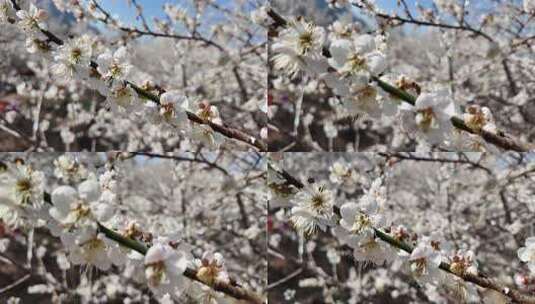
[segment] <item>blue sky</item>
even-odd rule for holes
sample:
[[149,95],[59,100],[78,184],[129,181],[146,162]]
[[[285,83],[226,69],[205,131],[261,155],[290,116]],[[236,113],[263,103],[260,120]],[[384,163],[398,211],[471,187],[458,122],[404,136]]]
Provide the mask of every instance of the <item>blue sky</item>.
[[[123,22],[131,22],[135,20],[135,8],[128,5],[126,0],[106,0],[99,3],[110,12],[120,17]],[[162,18],[164,17],[162,6],[166,3],[180,5],[190,1],[178,0],[138,0],[138,3],[144,7],[144,12],[145,16],[154,16]],[[396,0],[377,0],[376,3],[382,8],[388,11],[397,10]],[[414,9],[416,1],[412,0],[408,0],[407,2],[412,9]],[[232,0],[217,0],[221,4],[228,5]],[[421,0],[418,2],[424,5],[429,3],[431,0]]]
[[[102,0],[98,2],[108,11],[114,15],[118,16],[120,20],[126,23],[130,23],[135,21],[136,10],[133,6],[129,6],[127,0]],[[164,18],[163,6],[165,3],[169,3],[181,6],[191,3],[191,0],[138,0],[138,3],[144,7],[144,13],[147,18],[155,17]],[[397,0],[376,0],[376,4],[381,8],[389,13],[396,11],[401,13],[402,9],[397,6]],[[416,13],[416,4],[418,3],[425,7],[430,7],[432,0],[406,0],[406,3],[409,5],[411,12]],[[471,6],[482,7],[489,8],[490,0],[489,0],[471,2]],[[233,0],[216,0],[220,5],[229,7],[232,6]],[[511,0],[515,2],[519,2],[519,0]]]
[[[105,0],[99,2],[105,9],[113,15],[119,16],[120,20],[126,23],[135,21],[136,11],[134,5],[128,5],[128,1],[124,0]],[[165,16],[163,9],[163,5],[166,3],[175,4],[173,5],[183,6],[188,3],[191,3],[191,1],[178,0],[140,0],[136,1],[144,8],[144,13],[145,17],[149,19],[153,17],[164,18]],[[227,6],[230,0],[218,0],[216,2],[222,5]]]

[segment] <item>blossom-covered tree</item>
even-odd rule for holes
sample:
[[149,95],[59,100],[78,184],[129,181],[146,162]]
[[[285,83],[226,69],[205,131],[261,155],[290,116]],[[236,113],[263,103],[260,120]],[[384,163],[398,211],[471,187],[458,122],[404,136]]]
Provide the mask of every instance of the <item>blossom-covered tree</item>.
[[[265,66],[265,29],[256,23],[255,13],[262,2],[248,0],[238,1],[185,0],[175,4],[165,4],[158,16],[145,15],[144,5],[153,5],[148,1],[126,0],[136,16],[135,20],[122,20],[112,11],[107,10],[109,2],[96,0],[82,1],[51,0],[47,1],[1,0],[0,5],[2,60],[0,81],[1,149],[5,151],[35,150],[40,151],[70,151],[149,150],[159,152],[183,149],[194,150],[199,146],[214,150],[223,145],[236,150],[268,150],[263,141],[266,137]],[[129,12],[120,12],[123,17]]]
[[527,151],[533,149],[533,136],[527,131],[533,123],[531,119],[533,112],[533,41],[535,30],[533,19],[532,1],[475,1],[453,0],[418,1],[331,0],[327,1],[273,1],[267,11],[270,26],[269,141],[270,151],[426,151],[440,149],[455,151]]
[[[422,303],[535,303],[534,242],[532,225],[534,162],[533,154],[504,154],[497,156],[479,153],[294,153],[272,154],[268,166],[269,212],[269,281],[268,286],[270,303]],[[310,192],[318,187],[322,192]]]
[[117,152],[105,154],[89,153],[65,153],[2,154],[0,178],[0,283],[0,302],[5,303],[25,303],[31,301],[45,303],[150,303],[157,301],[161,303],[263,303],[267,271],[265,252],[266,197],[264,193],[265,163],[262,155],[245,152],[226,152],[158,154]]

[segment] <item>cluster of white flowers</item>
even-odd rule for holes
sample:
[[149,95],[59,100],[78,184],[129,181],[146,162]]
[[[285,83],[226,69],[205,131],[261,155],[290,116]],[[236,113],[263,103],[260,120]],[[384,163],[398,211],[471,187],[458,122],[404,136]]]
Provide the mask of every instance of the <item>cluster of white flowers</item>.
[[98,223],[105,223],[111,219],[114,214],[114,208],[110,203],[102,200],[101,196],[102,192],[99,182],[91,178],[79,184],[77,189],[70,186],[61,186],[55,189],[51,195],[51,200],[53,205],[49,210],[50,216],[56,221],[57,227],[53,227],[52,231],[56,236],[60,236],[65,247],[69,252],[69,258],[73,264],[91,265],[103,270],[107,270],[113,264],[119,265],[125,261],[117,244],[112,241],[107,239],[98,229]]
[[[154,295],[164,303],[180,299],[185,291],[205,297],[217,298],[222,296],[210,288],[216,284],[228,284],[230,280],[221,254],[206,252],[201,259],[195,259],[191,253],[192,248],[173,234],[173,238],[163,236],[148,240],[143,238],[143,233],[137,224],[124,219],[117,209],[118,173],[108,163],[98,177],[77,159],[67,153],[54,160],[54,175],[66,185],[56,186],[49,196],[45,194],[45,176],[43,172],[34,170],[20,161],[0,165],[0,223],[16,228],[34,227],[39,222],[48,228],[54,236],[59,237],[66,253],[66,259],[60,265],[82,265],[89,273],[93,267],[106,272],[113,266],[125,266],[135,272],[143,272],[145,281]],[[119,237],[134,242],[139,242],[139,246],[150,245],[143,258],[139,253],[110,235],[110,231]],[[193,274],[204,286],[187,278],[184,274],[189,267]],[[113,227],[114,231],[106,227]]]
[[[289,21],[285,28],[279,30],[278,36],[274,36],[272,60],[276,69],[282,70],[291,77],[296,77],[301,71],[323,81],[333,91],[344,114],[356,117],[366,117],[391,123],[393,118],[398,118],[404,130],[415,138],[432,145],[440,145],[453,146],[460,145],[461,138],[465,141],[473,140],[473,135],[466,132],[454,132],[453,117],[462,117],[467,127],[477,134],[482,130],[496,134],[497,130],[490,110],[485,107],[480,109],[475,106],[468,107],[464,117],[454,101],[449,90],[441,87],[422,93],[417,84],[402,76],[395,80],[397,86],[391,86],[387,80],[393,78],[388,74],[386,34],[373,35],[361,33],[359,29],[337,21],[330,28],[328,34],[324,28],[299,18]],[[417,97],[414,104],[392,93],[386,86],[396,90],[404,90],[412,94],[416,93]],[[345,7],[345,1],[331,1],[330,5]],[[487,149],[482,143],[478,149]],[[413,92],[414,87],[418,87],[417,92]]]
[[[136,116],[148,118],[154,123],[166,122],[171,128],[180,134],[188,136],[212,148],[217,148],[223,142],[224,138],[221,134],[216,132],[208,125],[189,122],[186,111],[190,110],[206,121],[217,124],[222,124],[216,106],[200,102],[198,108],[188,102],[187,97],[175,90],[171,90],[159,96],[159,104],[148,100],[140,95],[136,86],[128,81],[134,71],[133,66],[130,62],[128,46],[120,46],[114,51],[103,47],[94,36],[87,34],[70,38],[56,47],[45,34],[47,13],[31,3],[28,10],[18,10],[15,15],[19,18],[17,25],[28,35],[26,44],[27,50],[31,53],[38,53],[52,61],[51,72],[58,80],[70,83],[74,81],[82,81],[90,88],[96,90],[106,98],[107,106],[115,113],[119,113],[131,117]],[[7,22],[13,8],[9,1],[1,0],[0,5],[0,22]],[[62,132],[65,142],[74,142],[74,136],[66,127]]]
[[[347,202],[340,205],[339,210],[336,206],[334,194],[325,186],[315,183],[307,185],[295,194],[289,194],[291,221],[298,232],[303,235],[310,236],[319,229],[326,231],[329,226],[334,236],[338,239],[340,243],[352,248],[354,261],[369,262],[379,265],[397,260],[403,262],[409,272],[421,283],[436,285],[454,281],[455,289],[462,290],[464,299],[477,298],[477,288],[459,278],[447,273],[451,272],[461,277],[465,275],[478,275],[477,264],[473,251],[454,251],[449,243],[440,240],[441,235],[437,233],[427,236],[422,236],[415,239],[415,235],[409,235],[406,229],[402,226],[394,227],[385,216],[385,206],[387,202],[387,193],[382,176],[374,180],[357,202]],[[331,179],[334,184],[341,184],[348,178],[352,177],[350,166],[337,162],[331,169]],[[519,257],[524,261],[534,261],[531,257],[535,243],[528,240],[525,248],[519,249]],[[408,251],[395,244],[407,244],[415,247]],[[283,184],[273,180],[270,186]],[[448,265],[447,271],[440,270],[444,265]],[[451,276],[451,280],[444,280],[447,275]]]
[[67,183],[71,181],[75,183],[87,178],[88,174],[86,167],[70,155],[66,154],[61,156],[54,161],[55,168],[54,172],[57,177]]
[[339,224],[334,231],[335,236],[339,239],[342,244],[346,244],[352,248],[354,258],[359,261],[370,261],[376,264],[382,264],[393,259],[393,250],[386,244],[377,239],[375,229],[381,229],[388,226],[387,220],[382,213],[386,192],[385,188],[381,186],[382,182],[381,178],[375,180],[372,186],[360,199],[358,203],[350,202],[343,204],[340,209],[340,219]]

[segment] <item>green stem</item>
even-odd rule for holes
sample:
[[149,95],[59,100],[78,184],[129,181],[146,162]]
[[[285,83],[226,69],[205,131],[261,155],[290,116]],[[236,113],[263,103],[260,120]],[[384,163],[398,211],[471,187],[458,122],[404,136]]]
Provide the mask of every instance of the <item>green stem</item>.
[[413,249],[410,245],[404,242],[398,240],[386,233],[378,229],[374,228],[375,235],[382,240],[395,247],[403,250],[408,253],[412,253]]
[[102,225],[101,223],[97,222],[99,232],[101,232],[107,237],[110,239],[115,241],[121,245],[136,251],[142,254],[143,255],[145,255],[148,250],[148,249],[144,244],[133,239],[132,239],[125,237],[118,233]]
[[407,92],[389,84],[383,81],[377,77],[373,75],[372,80],[374,81],[385,91],[398,98],[415,106],[416,98]]

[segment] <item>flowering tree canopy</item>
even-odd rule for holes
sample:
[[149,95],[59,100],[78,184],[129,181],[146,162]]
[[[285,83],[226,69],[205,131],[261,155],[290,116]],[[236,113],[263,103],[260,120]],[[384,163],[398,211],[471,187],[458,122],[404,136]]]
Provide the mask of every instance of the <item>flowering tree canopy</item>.
[[1,0],[0,5],[0,22],[7,31],[2,31],[3,55],[1,96],[2,131],[6,137],[5,150],[80,150],[107,151],[112,149],[167,151],[199,145],[215,150],[223,144],[241,150],[251,149],[267,150],[260,135],[265,123],[264,90],[264,30],[249,17],[256,7],[254,2],[238,1],[227,4],[222,1],[185,1],[180,5],[166,4],[163,8],[164,19],[155,17],[152,22],[147,21],[142,5],[132,0],[139,22],[124,23],[99,1],[54,1],[46,7],[41,2],[37,7],[33,1]]
[[354,151],[391,149],[405,151],[426,150],[438,148],[459,151],[492,151],[508,150],[525,151],[532,149],[532,136],[525,130],[531,123],[532,78],[523,74],[533,74],[533,42],[534,34],[532,1],[425,1],[398,1],[394,11],[368,0],[328,1],[329,7],[312,9],[305,4],[312,1],[293,1],[289,3],[275,0],[266,14],[270,17],[270,62],[271,66],[269,115],[270,119],[270,151],[286,150],[303,151]]
[[[19,298],[24,303],[29,301],[81,303],[108,302],[118,300],[139,302],[157,299],[163,303],[172,303],[179,300],[183,303],[224,303],[240,300],[250,303],[262,303],[267,263],[262,253],[265,240],[263,230],[266,217],[265,205],[257,202],[265,199],[263,192],[264,160],[259,154],[240,153],[200,154],[186,153],[167,155],[141,153],[79,154],[34,154],[30,157],[14,154],[1,155],[0,189],[0,255],[3,265],[1,282],[12,280],[16,283],[1,289],[0,296],[2,302]],[[21,284],[27,285],[27,293],[16,292]],[[209,184],[199,182],[210,180]],[[21,278],[11,278],[18,274]]]
[[[531,220],[534,164],[532,154],[506,154],[496,157],[478,153],[452,153],[365,153],[355,154],[305,153],[278,155],[272,158],[268,166],[268,186],[270,193],[269,218],[270,279],[269,296],[273,302],[290,301],[313,303],[314,299],[321,298],[327,303],[408,303],[535,303],[533,272],[534,240]],[[303,165],[311,162],[321,164],[313,168]]]

